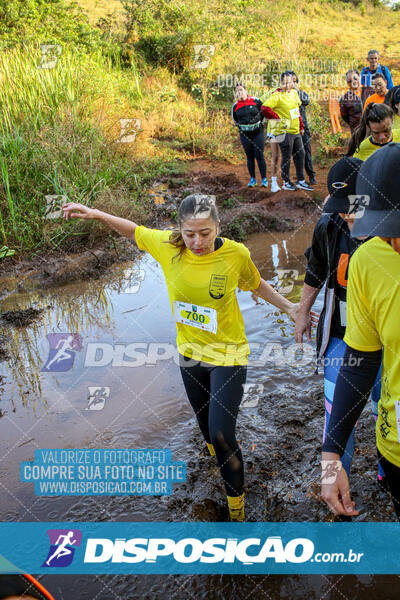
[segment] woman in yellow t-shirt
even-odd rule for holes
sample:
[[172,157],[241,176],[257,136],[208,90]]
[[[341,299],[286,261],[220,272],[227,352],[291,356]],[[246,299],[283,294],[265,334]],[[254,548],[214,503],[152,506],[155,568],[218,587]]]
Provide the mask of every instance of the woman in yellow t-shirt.
[[236,419],[243,394],[249,350],[242,317],[236,297],[236,289],[251,291],[295,318],[297,307],[274,290],[260,275],[251,259],[249,250],[242,244],[219,236],[219,219],[214,197],[194,193],[181,202],[177,215],[178,227],[175,231],[150,229],[127,220],[76,203],[68,203],[63,208],[65,218],[78,217],[97,220],[137,243],[139,249],[148,251],[162,266],[168,289],[171,306],[176,323],[181,373],[187,394],[211,455],[216,454],[226,491],[231,521],[244,521],[244,475],[242,455],[235,436]]
[[[393,112],[391,108],[385,104],[369,104],[363,114],[360,125],[350,139],[347,156],[352,156],[364,161],[377,150],[392,141],[396,142],[400,142],[400,130],[393,128]],[[368,128],[371,135],[366,137]]]
[[[293,72],[289,71],[285,71],[280,76],[280,87],[271,93],[263,103],[263,105],[275,111],[286,128],[282,130],[283,138],[279,143],[282,157],[281,162],[281,170],[284,190],[296,191],[296,188],[312,191],[313,188],[306,183],[304,173],[305,155],[302,137],[304,133],[304,125],[300,113],[300,107],[302,103],[294,86],[294,79]],[[292,157],[295,165],[297,178],[297,184],[292,183],[290,179],[290,165]],[[278,127],[282,125],[278,120]]]

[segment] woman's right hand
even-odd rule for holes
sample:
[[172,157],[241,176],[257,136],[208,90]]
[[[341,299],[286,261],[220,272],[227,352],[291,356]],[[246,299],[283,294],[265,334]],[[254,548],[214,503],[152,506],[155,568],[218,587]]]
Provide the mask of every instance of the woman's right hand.
[[63,214],[64,218],[68,221],[70,218],[95,219],[95,210],[88,207],[82,204],[70,202],[62,206]]

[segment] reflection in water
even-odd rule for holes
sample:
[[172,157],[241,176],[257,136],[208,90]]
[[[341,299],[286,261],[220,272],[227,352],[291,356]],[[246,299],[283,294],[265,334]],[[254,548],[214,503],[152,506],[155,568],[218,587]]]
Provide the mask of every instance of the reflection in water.
[[[8,349],[11,358],[7,362],[7,374],[15,386],[15,393],[11,395],[12,411],[17,408],[16,398],[26,407],[28,402],[30,407],[36,415],[36,402],[40,399],[47,408],[46,398],[42,394],[40,372],[44,363],[42,350],[46,351],[46,335],[50,333],[71,332],[87,332],[94,329],[97,335],[102,332],[108,332],[113,326],[110,315],[114,308],[113,297],[117,293],[133,293],[138,290],[142,279],[141,271],[134,266],[129,268],[124,265],[116,266],[104,280],[85,282],[78,282],[48,291],[35,291],[31,293],[18,293],[10,294],[0,302],[0,313],[12,310],[23,310],[33,307],[43,311],[42,315],[28,327],[17,327],[3,326],[0,331],[9,339]],[[4,363],[1,367],[4,373]]]

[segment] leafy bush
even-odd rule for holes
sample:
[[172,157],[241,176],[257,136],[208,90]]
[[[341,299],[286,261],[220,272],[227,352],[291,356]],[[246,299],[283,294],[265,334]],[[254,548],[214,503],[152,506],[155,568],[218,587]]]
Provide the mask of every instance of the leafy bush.
[[86,16],[76,2],[69,4],[64,0],[53,0],[49,1],[37,0],[0,0],[0,35],[2,46],[9,47],[16,44],[33,42],[47,44],[57,44],[70,45],[78,48],[83,51],[88,52],[101,49],[105,55],[116,57],[120,53],[116,40],[107,35],[98,28],[91,26]]
[[180,32],[175,34],[168,34],[164,35],[160,34],[149,35],[140,39],[135,45],[135,49],[141,53],[149,64],[155,67],[159,66],[166,67],[172,72],[181,73],[184,69],[188,67],[191,58],[193,45],[191,33],[185,32]]

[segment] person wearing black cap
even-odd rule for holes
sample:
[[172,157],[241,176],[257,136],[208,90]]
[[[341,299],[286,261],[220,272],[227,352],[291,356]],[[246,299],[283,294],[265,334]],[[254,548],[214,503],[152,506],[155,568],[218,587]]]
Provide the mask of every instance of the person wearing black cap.
[[[352,238],[350,234],[354,221],[354,201],[357,173],[363,161],[353,158],[343,157],[331,169],[328,175],[328,183],[329,195],[323,209],[323,214],[315,227],[311,246],[306,251],[307,263],[303,291],[297,315],[294,334],[296,342],[302,346],[304,333],[311,342],[311,326],[310,311],[322,287],[326,282],[324,303],[317,329],[317,365],[323,365],[324,372],[325,420],[323,435],[324,441],[329,420],[336,381],[345,350],[344,338],[346,323],[346,307],[347,273],[350,258],[357,248],[365,239]],[[355,447],[354,428],[347,444],[341,454],[344,467],[349,474]],[[377,415],[377,405],[380,394],[379,377],[372,393],[373,412]],[[383,478],[383,471],[377,477]]]
[[359,204],[351,236],[374,236],[357,249],[350,263],[347,300],[347,326],[344,339],[346,346],[344,361],[339,373],[333,401],[331,416],[322,455],[322,497],[335,514],[354,516],[358,513],[351,498],[348,477],[340,462],[340,457],[355,424],[361,413],[377,375],[382,356],[382,390],[379,406],[379,415],[376,427],[376,438],[379,461],[383,467],[397,516],[400,520],[400,332],[398,324],[400,306],[400,144],[390,143],[369,158],[360,168],[356,188]]

